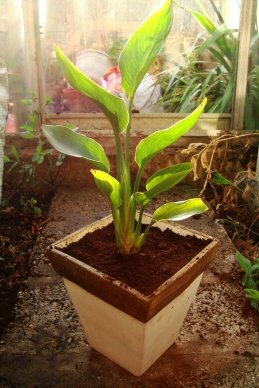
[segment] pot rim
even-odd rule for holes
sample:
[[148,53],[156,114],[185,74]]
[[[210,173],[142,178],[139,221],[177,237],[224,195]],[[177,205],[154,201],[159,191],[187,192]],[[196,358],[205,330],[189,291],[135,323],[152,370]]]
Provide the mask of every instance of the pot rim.
[[[97,296],[102,298],[116,307],[121,304],[125,306],[119,306],[122,310],[140,320],[145,322],[153,316],[170,301],[179,295],[198,276],[203,272],[213,259],[214,254],[219,244],[218,240],[203,233],[195,231],[172,221],[168,222],[159,222],[154,227],[160,227],[160,229],[170,229],[179,234],[184,235],[192,235],[197,238],[210,241],[207,246],[191,259],[186,265],[164,282],[154,291],[150,295],[145,295],[136,289],[126,284],[63,252],[59,250],[67,245],[67,239],[71,243],[78,240],[84,235],[96,229],[100,229],[105,226],[112,222],[112,216],[108,215],[100,220],[94,222],[72,233],[52,244],[48,248],[47,253],[55,270],[62,276],[76,283],[83,288]],[[142,313],[138,313],[131,306],[134,300],[137,304],[137,310],[142,307]],[[117,292],[121,295],[118,302],[115,296]],[[149,214],[145,213],[145,219],[150,218]],[[103,292],[98,288],[102,286],[104,288]],[[102,227],[96,226],[102,222]],[[111,296],[107,295],[110,291]]]

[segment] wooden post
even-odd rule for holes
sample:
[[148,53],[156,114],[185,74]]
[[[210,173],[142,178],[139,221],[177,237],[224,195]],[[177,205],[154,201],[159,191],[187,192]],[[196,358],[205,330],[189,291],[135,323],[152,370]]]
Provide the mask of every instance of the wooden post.
[[2,197],[2,183],[3,169],[4,151],[5,129],[6,122],[8,110],[8,100],[9,96],[8,89],[8,82],[7,69],[4,63],[0,60],[0,203],[1,205]]
[[236,85],[234,98],[232,114],[232,125],[231,123],[232,130],[238,131],[243,129],[244,117],[245,105],[245,101],[247,89],[248,68],[249,64],[249,55],[250,47],[251,31],[253,18],[253,14],[256,4],[256,0],[242,0],[241,15],[240,23],[239,42],[237,62],[237,66]]
[[27,62],[26,67],[28,70],[28,76],[26,80],[27,84],[27,90],[30,90],[35,95],[41,114],[40,116],[41,122],[44,121],[44,89],[42,73],[41,60],[40,37],[39,15],[38,8],[38,0],[23,0],[24,33],[25,39],[25,46],[26,56]]

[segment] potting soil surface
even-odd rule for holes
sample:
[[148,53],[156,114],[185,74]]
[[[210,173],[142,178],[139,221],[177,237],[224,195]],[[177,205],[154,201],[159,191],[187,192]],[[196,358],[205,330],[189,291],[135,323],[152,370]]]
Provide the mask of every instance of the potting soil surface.
[[[49,215],[49,221],[44,231],[38,238],[32,253],[32,274],[26,281],[26,287],[18,293],[18,301],[15,308],[15,317],[1,334],[0,343],[0,387],[9,387],[150,387],[259,387],[259,362],[258,313],[251,308],[249,302],[245,299],[243,287],[240,283],[241,273],[235,258],[235,249],[220,223],[214,221],[210,213],[180,222],[184,225],[218,238],[221,242],[219,251],[213,262],[205,273],[196,298],[186,318],[177,340],[143,376],[135,377],[89,347],[75,312],[60,278],[53,270],[45,254],[46,248],[49,244],[82,227],[110,213],[109,206],[95,188],[90,187],[80,191],[60,187],[53,198]],[[153,202],[150,212],[163,202],[184,199],[184,196],[176,197],[173,191]]]

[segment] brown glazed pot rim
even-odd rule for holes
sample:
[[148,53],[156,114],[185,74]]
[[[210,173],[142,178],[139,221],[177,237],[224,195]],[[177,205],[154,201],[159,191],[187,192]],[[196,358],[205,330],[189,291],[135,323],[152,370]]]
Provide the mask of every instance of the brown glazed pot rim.
[[[194,231],[181,225],[173,223],[157,223],[166,228],[172,229],[176,233],[192,235],[204,240],[208,240],[208,245],[194,257],[190,261],[190,262],[156,289],[152,294],[146,296],[135,289],[115,279],[63,252],[59,249],[67,245],[67,240],[79,240],[78,236],[82,236],[90,231],[100,227],[100,221],[105,226],[112,222],[112,217],[109,216],[77,231],[50,245],[47,250],[48,256],[56,272],[63,277],[75,283],[90,293],[139,320],[146,323],[149,320],[171,301],[179,295],[206,269],[213,259],[219,245],[218,240],[202,233]],[[150,217],[147,213],[146,217]]]

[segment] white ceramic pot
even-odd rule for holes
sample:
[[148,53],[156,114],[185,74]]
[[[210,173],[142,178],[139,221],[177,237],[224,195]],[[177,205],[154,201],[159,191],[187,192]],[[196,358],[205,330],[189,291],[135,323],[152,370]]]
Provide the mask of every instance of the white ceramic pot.
[[[86,234],[112,223],[112,217],[108,216],[82,229],[51,245],[48,250],[48,254],[55,270],[63,277],[66,287],[83,326],[90,346],[136,376],[142,375],[175,341],[179,333],[182,324],[198,289],[204,270],[212,260],[218,245],[218,241],[206,235],[196,232],[174,223],[165,223],[161,222],[156,224],[161,230],[170,229],[175,233],[185,236],[190,235],[208,241],[208,245],[179,271],[160,286],[151,295],[147,296],[115,279],[64,253],[60,250],[73,242],[79,241]],[[147,223],[151,217],[146,214],[142,222]]]

